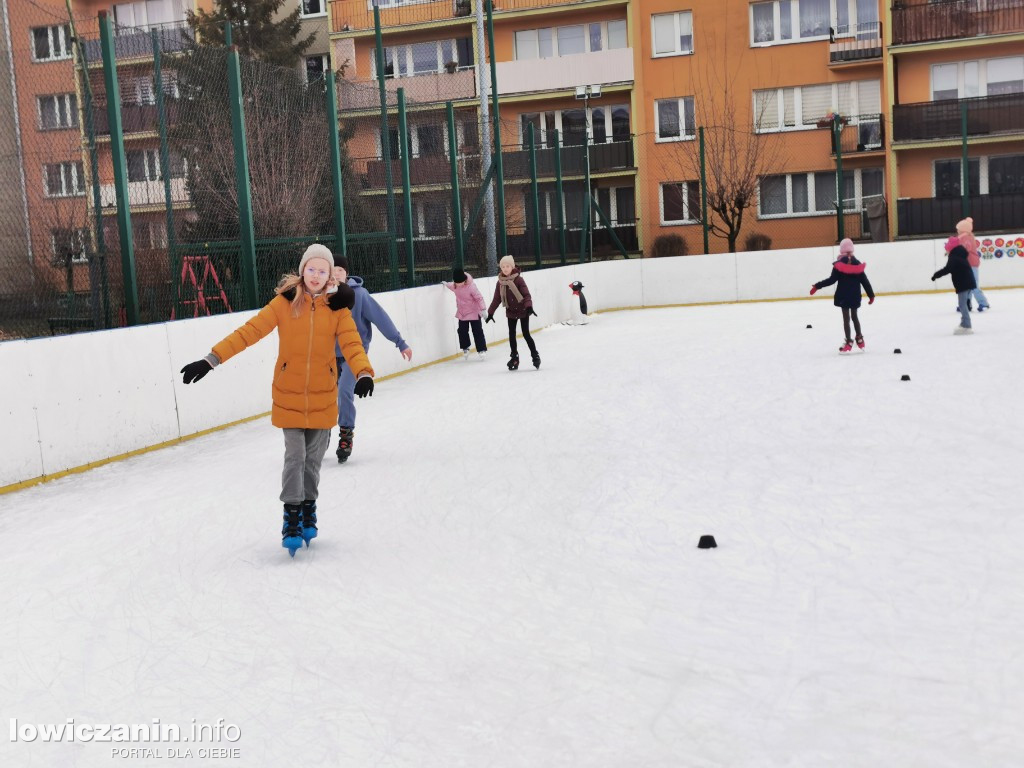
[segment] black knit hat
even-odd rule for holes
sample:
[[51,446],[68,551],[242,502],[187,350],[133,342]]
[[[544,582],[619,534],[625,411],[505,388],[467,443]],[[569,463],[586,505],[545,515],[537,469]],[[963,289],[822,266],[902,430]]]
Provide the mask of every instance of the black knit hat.
[[467,280],[467,276],[465,272],[462,268],[455,266],[452,273],[453,282],[457,283],[461,283]]
[[351,272],[348,260],[345,256],[334,252],[333,256],[334,266],[339,267],[345,270],[347,277]]

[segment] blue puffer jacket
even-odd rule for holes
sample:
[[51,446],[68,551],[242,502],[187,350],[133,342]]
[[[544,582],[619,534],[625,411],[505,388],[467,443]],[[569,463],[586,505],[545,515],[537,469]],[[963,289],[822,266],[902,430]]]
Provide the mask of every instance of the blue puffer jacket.
[[[353,289],[355,296],[355,303],[350,313],[355,323],[364,348],[368,350],[372,337],[372,326],[376,326],[387,339],[396,345],[399,350],[403,351],[409,347],[387,313],[363,286],[363,278],[356,276],[350,276],[346,282]],[[339,348],[336,355],[341,356]]]

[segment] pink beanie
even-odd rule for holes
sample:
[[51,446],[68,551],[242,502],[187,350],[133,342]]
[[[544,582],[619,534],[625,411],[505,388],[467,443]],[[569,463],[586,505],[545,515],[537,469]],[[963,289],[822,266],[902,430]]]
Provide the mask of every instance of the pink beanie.
[[948,254],[954,248],[961,245],[959,240],[956,236],[952,236],[945,242],[944,247],[945,250]]
[[854,245],[851,239],[845,238],[839,243],[839,254],[842,256],[849,255],[853,255],[854,251]]
[[973,233],[973,217],[967,217],[957,223],[956,228],[958,234]]

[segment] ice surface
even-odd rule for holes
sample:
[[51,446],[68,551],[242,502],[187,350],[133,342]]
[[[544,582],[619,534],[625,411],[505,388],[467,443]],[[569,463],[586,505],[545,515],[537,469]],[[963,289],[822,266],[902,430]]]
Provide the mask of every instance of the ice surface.
[[[881,298],[862,312],[868,352],[843,359],[840,313],[826,300],[603,313],[585,327],[557,326],[535,335],[544,363],[509,371],[506,345],[493,347],[486,362],[455,360],[379,384],[372,399],[360,402],[353,458],[343,467],[328,453],[321,482],[320,537],[292,559],[279,544],[282,437],[265,419],[0,498],[0,699],[6,719],[26,723],[214,723],[220,718],[239,727],[240,759],[190,763],[259,766],[563,767],[798,766],[1017,766],[1024,755],[1024,507],[1022,489],[1024,291],[991,291],[993,311],[974,316],[975,336],[956,337],[955,294]],[[165,755],[197,744],[14,743],[0,737],[2,766],[188,765]],[[112,746],[161,749],[161,758],[111,758]],[[697,550],[700,534],[714,534],[718,549]]]

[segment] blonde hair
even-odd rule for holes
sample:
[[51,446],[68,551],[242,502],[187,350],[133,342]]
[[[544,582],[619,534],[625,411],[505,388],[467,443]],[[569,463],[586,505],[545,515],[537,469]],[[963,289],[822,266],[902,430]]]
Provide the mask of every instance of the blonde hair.
[[293,317],[298,317],[304,302],[304,290],[303,279],[298,275],[293,273],[283,274],[275,290],[275,295],[280,295],[290,290],[294,290],[294,295],[290,302]]

